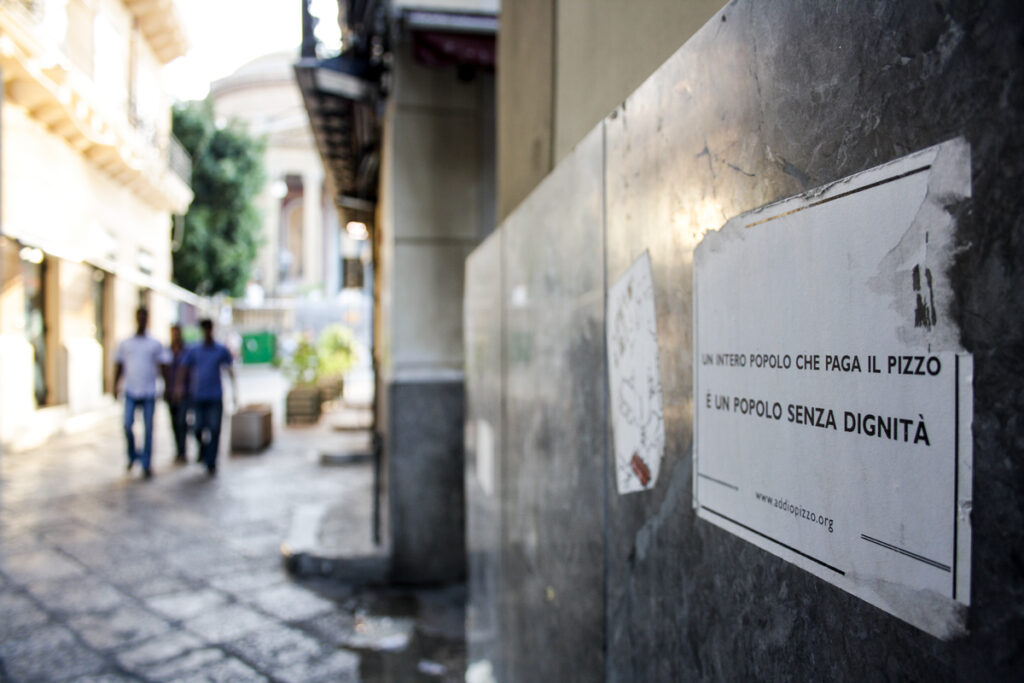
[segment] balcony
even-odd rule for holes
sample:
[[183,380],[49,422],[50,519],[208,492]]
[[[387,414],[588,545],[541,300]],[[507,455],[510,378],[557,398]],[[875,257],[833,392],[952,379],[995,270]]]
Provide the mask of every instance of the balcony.
[[0,0],[0,8],[20,8],[21,11],[37,19],[41,19],[43,8],[43,0]]
[[191,186],[192,164],[191,157],[179,141],[172,135],[169,139],[166,149],[168,165],[171,171],[187,185]]
[[[179,156],[168,143],[154,145],[154,140],[128,122],[128,116],[113,116],[97,98],[91,81],[70,66],[61,52],[41,39],[39,23],[41,3],[36,0],[0,0],[0,64],[7,101],[23,107],[36,122],[63,138],[96,167],[158,209],[183,214],[193,198],[187,179],[188,173]],[[179,167],[172,170],[171,160]]]
[[125,4],[134,17],[139,21],[140,30],[162,64],[166,64],[187,52],[189,45],[173,0],[125,0]]

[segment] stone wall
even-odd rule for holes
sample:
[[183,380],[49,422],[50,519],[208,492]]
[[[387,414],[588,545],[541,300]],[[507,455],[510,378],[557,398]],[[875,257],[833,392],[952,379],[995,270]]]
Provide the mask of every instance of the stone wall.
[[[730,3],[579,144],[468,260],[466,288],[468,550],[470,559],[470,674],[505,680],[1011,679],[1024,667],[1024,573],[1022,566],[1024,480],[1019,416],[1024,404],[1024,297],[1019,296],[1024,270],[1024,197],[1018,181],[1024,169],[1024,101],[1018,84],[1024,63],[1024,21],[1018,8],[1009,2],[879,2],[872,5],[745,1]],[[697,517],[692,508],[692,252],[703,236],[736,215],[956,137],[963,137],[971,147],[972,199],[956,213],[959,254],[949,274],[957,296],[949,311],[974,362],[972,594],[965,637],[941,641]],[[652,491],[618,496],[611,462],[603,315],[606,290],[645,249],[652,260],[666,438],[660,478]]]

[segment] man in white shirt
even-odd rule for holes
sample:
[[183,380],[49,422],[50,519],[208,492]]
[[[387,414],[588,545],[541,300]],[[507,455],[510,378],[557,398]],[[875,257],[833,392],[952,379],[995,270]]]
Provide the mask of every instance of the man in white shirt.
[[[137,460],[143,468],[143,476],[148,479],[152,476],[151,460],[152,448],[153,415],[157,389],[156,380],[162,369],[169,362],[168,353],[161,343],[147,334],[148,313],[145,308],[139,308],[136,313],[137,329],[136,334],[120,343],[115,354],[115,376],[113,393],[116,400],[122,378],[125,398],[125,408],[124,425],[127,443],[128,472]],[[133,428],[136,410],[142,407],[145,436],[142,452],[136,449]]]

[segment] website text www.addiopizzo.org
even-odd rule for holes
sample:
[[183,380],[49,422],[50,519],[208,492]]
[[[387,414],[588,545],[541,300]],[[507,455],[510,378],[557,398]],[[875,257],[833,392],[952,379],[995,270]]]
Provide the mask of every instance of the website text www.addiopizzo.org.
[[810,522],[817,524],[829,533],[833,533],[833,519],[829,518],[796,504],[791,503],[786,499],[781,499],[755,492],[757,500],[764,502],[778,509]]

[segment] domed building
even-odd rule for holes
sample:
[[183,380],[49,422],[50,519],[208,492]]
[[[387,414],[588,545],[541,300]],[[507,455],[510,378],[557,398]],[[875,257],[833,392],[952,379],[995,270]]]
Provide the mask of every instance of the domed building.
[[344,245],[336,211],[330,205],[330,192],[312,136],[307,115],[294,77],[293,64],[297,55],[292,51],[282,51],[260,57],[244,65],[229,76],[211,83],[210,97],[218,120],[238,119],[246,123],[251,133],[266,138],[265,166],[268,179],[259,200],[264,217],[264,242],[254,270],[254,281],[269,297],[305,295],[331,297],[339,292],[342,246],[355,250],[355,245]]

